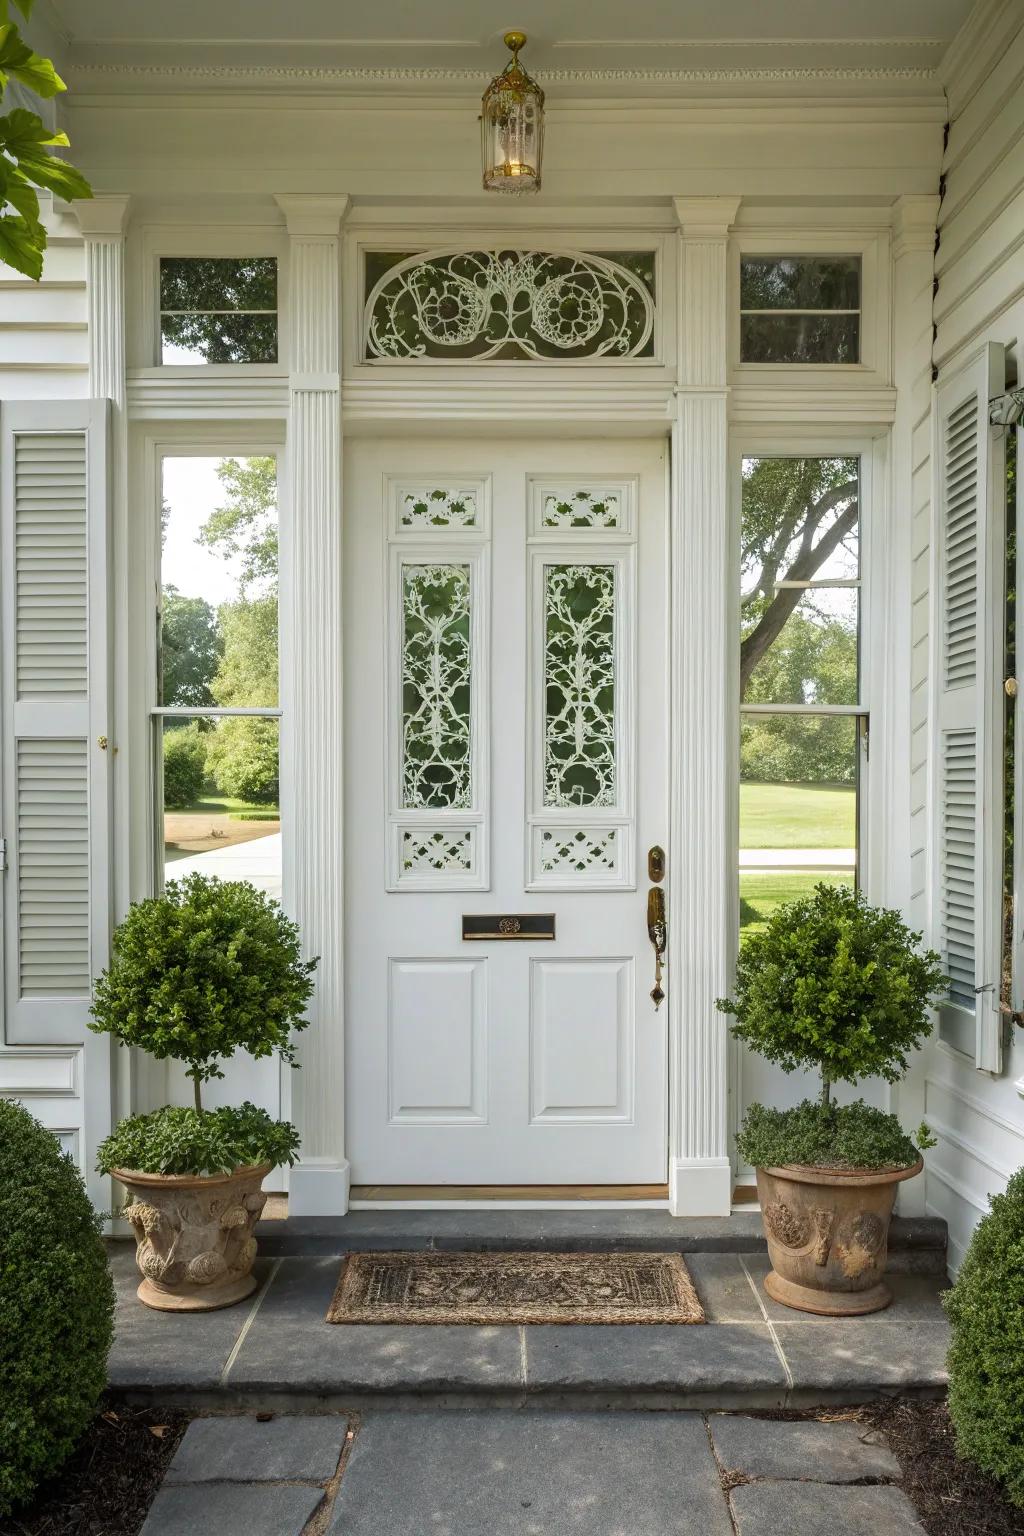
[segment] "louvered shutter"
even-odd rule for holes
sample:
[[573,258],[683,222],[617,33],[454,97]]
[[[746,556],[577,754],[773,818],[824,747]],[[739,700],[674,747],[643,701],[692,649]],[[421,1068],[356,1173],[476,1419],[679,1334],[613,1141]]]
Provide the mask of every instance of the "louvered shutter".
[[109,936],[109,753],[99,743],[108,733],[107,531],[108,525],[107,461],[108,405],[101,401],[5,403],[0,414],[0,616],[3,642],[2,691],[3,746],[0,781],[6,867],[3,879],[3,1037],[8,1044],[66,1044],[84,1040],[93,977],[105,963]]
[[999,1070],[1001,1031],[999,1009],[1002,909],[1002,763],[1001,650],[1003,638],[1003,564],[1005,556],[1005,507],[988,414],[989,400],[1004,388],[1004,348],[988,344],[968,364],[940,383],[936,395],[937,537],[936,541],[935,748],[935,926],[950,984],[948,998],[940,1008],[940,1029],[948,1040],[972,1056],[980,1069]]

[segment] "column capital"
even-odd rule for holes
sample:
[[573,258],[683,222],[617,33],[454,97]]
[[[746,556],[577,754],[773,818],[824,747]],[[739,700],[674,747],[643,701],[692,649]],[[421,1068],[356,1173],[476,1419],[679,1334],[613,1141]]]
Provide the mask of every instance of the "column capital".
[[286,227],[290,236],[337,238],[350,205],[350,198],[346,195],[331,196],[275,194],[275,200],[284,215]]
[[71,210],[77,220],[83,236],[87,238],[119,238],[124,236],[128,224],[131,199],[129,195],[100,195],[91,199],[77,200],[70,204]]
[[894,235],[894,256],[897,260],[902,256],[912,251],[933,251],[940,199],[937,194],[908,194],[897,199],[892,208],[892,223]]
[[741,198],[724,196],[694,196],[690,197],[676,197],[672,199],[682,238],[696,240],[725,239],[735,221],[741,202]]

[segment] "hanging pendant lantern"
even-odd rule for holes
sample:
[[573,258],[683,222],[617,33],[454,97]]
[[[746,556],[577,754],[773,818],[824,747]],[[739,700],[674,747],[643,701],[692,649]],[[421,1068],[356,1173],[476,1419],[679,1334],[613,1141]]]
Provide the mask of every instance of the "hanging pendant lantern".
[[502,72],[491,81],[483,96],[481,118],[483,185],[485,190],[519,193],[539,190],[541,183],[544,119],[544,93],[523,68],[517,55],[527,41],[523,32],[509,31],[503,39],[513,56]]

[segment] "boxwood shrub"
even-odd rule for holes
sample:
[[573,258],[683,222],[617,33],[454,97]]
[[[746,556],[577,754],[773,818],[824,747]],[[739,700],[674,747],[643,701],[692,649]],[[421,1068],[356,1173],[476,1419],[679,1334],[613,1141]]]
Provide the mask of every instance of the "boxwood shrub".
[[1022,1168],[1011,1178],[1004,1193],[992,1196],[989,1213],[977,1225],[954,1287],[943,1300],[953,1328],[949,1357],[949,1407],[959,1453],[1002,1482],[1011,1501],[1024,1508],[1024,1172]]
[[106,1360],[111,1341],[114,1297],[97,1219],[79,1174],[54,1137],[18,1104],[0,1100],[0,1518],[31,1496],[38,1482],[58,1471],[91,1420],[106,1382]]

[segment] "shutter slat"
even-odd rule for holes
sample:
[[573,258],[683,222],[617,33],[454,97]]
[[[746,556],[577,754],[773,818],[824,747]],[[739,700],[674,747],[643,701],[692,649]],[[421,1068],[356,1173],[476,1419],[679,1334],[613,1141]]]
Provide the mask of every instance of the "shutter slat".
[[16,752],[18,955],[19,992],[22,997],[71,996],[88,997],[90,991],[88,769],[85,740],[19,739]]
[[940,877],[942,946],[944,965],[950,977],[949,997],[955,1004],[973,1011],[976,1007],[975,976],[976,782],[976,743],[974,730],[947,731],[942,735],[941,873]]
[[16,691],[18,699],[40,695],[86,696],[88,684],[88,623],[86,434],[15,433],[14,444],[15,652]]

